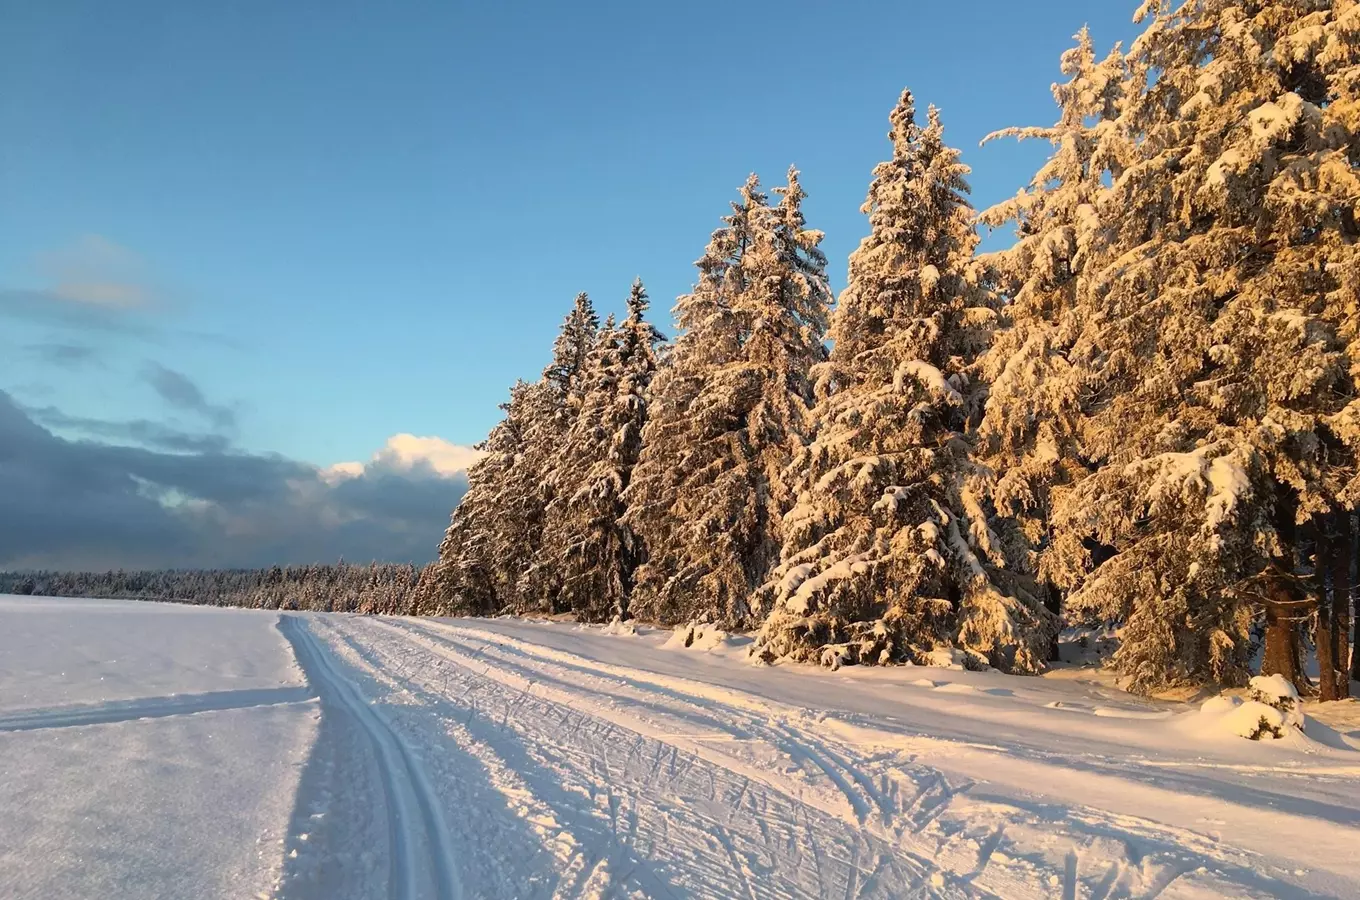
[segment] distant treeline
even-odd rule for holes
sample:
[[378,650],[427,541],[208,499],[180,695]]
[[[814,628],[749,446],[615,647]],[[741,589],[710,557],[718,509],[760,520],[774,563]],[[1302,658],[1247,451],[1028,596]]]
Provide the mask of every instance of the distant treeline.
[[389,614],[408,613],[413,591],[422,570],[413,564],[375,563],[360,566],[341,562],[332,565],[278,566],[261,569],[109,571],[105,572],[0,572],[0,593],[47,596],[150,600],[212,606]]

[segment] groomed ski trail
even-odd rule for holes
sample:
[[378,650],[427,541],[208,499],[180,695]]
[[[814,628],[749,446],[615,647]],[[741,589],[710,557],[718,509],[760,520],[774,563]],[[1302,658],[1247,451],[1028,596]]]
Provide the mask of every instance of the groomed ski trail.
[[[878,840],[918,877],[908,896],[994,896],[1006,898],[1072,896],[1154,898],[1190,875],[1189,894],[1218,880],[1210,866],[1229,876],[1234,896],[1279,896],[1284,886],[1254,871],[1252,854],[1233,851],[1196,832],[1090,808],[1073,808],[1056,821],[992,793],[972,800],[974,779],[948,775],[922,761],[929,753],[875,750],[869,753],[838,740],[820,713],[772,702],[736,689],[586,658],[500,634],[445,622],[406,619],[372,622],[372,627],[405,632],[415,644],[499,683],[645,735],[679,751],[691,753],[799,804],[840,820],[846,827]],[[1053,860],[1052,844],[1070,847]],[[1112,835],[1137,837],[1129,843],[1110,839]],[[944,743],[928,749],[951,751]]]
[[565,696],[557,703],[526,682],[507,681],[498,667],[489,676],[476,661],[464,666],[418,643],[419,636],[381,622],[327,616],[321,631],[345,662],[390,685],[405,709],[420,709],[402,720],[418,728],[434,717],[455,735],[460,746],[481,760],[492,782],[500,788],[508,814],[538,823],[544,846],[558,859],[557,884],[537,894],[514,884],[481,885],[487,896],[619,897],[963,897],[988,895],[945,880],[928,865],[815,804],[804,803],[762,782],[776,780],[753,769],[739,773],[645,732],[645,723],[614,721]]
[[[418,793],[454,827],[440,855],[468,897],[927,897],[1076,898],[1148,900],[1213,896],[1314,898],[1337,895],[1281,879],[1288,873],[1257,853],[1221,843],[1212,833],[1093,806],[1036,802],[990,784],[984,755],[999,748],[920,739],[900,746],[868,740],[818,711],[780,704],[739,688],[588,658],[464,622],[315,614],[286,626],[297,647],[329,666],[320,688],[324,705],[330,681],[346,685],[348,699],[382,724],[402,764],[430,779]],[[1073,771],[1021,760],[1041,777],[1073,777]]]
[[388,814],[390,857],[390,897],[394,900],[417,900],[430,895],[436,900],[464,900],[453,845],[444,817],[441,803],[421,765],[402,736],[391,725],[381,711],[371,706],[349,679],[335,668],[326,651],[310,633],[307,622],[296,616],[282,616],[278,628],[292,645],[299,664],[321,699],[322,715],[337,707],[352,717],[369,737],[378,762]]

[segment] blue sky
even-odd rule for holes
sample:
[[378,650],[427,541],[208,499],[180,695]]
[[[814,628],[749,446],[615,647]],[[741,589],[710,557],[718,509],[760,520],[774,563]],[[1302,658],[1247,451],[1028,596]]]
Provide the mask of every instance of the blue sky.
[[1049,88],[1073,32],[1089,22],[1101,51],[1132,34],[1133,2],[960,0],[953,2],[492,2],[243,2],[227,4],[0,0],[0,298],[0,389],[57,435],[91,438],[115,423],[148,422],[216,440],[234,453],[273,453],[320,466],[368,458],[394,434],[411,433],[468,445],[485,436],[513,379],[535,377],[575,292],[587,289],[602,309],[620,309],[634,275],[648,283],[658,323],[669,332],[669,306],[692,283],[692,264],[749,170],[776,184],[791,162],[803,172],[809,226],[825,230],[835,288],[843,283],[846,256],[866,229],[859,209],[873,164],[886,153],[887,115],[903,86],[942,109],[949,140],[964,149],[979,206],[1015,192],[1046,152],[1008,142],[976,147],[988,130],[1055,119]]

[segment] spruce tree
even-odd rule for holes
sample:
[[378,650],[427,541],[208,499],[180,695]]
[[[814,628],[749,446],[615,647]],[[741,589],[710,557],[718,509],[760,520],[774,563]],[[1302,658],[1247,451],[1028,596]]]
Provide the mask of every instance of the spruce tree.
[[556,499],[562,462],[561,449],[571,431],[582,407],[591,353],[600,335],[599,320],[587,293],[578,293],[572,310],[565,318],[555,342],[553,360],[544,371],[534,404],[538,411],[525,429],[525,445],[518,464],[510,476],[519,483],[515,495],[522,503],[511,515],[520,523],[522,535],[517,556],[510,561],[514,590],[513,608],[518,612],[548,612],[557,610],[561,575],[556,569],[556,558],[542,550],[547,511]]
[[587,359],[596,339],[600,324],[596,313],[587,293],[581,292],[576,296],[573,309],[565,318],[554,345],[553,361],[544,372],[544,379],[549,382],[563,399],[564,408],[572,405],[569,399],[579,394],[580,374],[585,367]]
[[830,296],[819,246],[822,233],[806,228],[801,207],[805,195],[792,169],[778,205],[772,209],[753,174],[698,262],[699,279],[693,291],[679,300],[676,309],[680,333],[654,386],[642,454],[627,496],[627,523],[643,540],[648,557],[637,573],[633,609],[637,616],[669,624],[704,616],[732,627],[752,623],[748,598],[777,561],[782,516],[792,499],[782,477],[794,451],[805,442],[809,427],[810,369],[825,357],[824,332]]
[[583,369],[580,412],[559,450],[559,462],[553,477],[554,500],[548,507],[539,566],[552,571],[558,585],[557,610],[574,612],[582,621],[601,621],[613,616],[626,619],[633,573],[640,553],[632,530],[621,521],[624,510],[622,499],[641,449],[641,435],[647,419],[647,390],[657,366],[655,347],[663,337],[644,317],[649,303],[640,279],[629,292],[627,318],[616,328],[611,315]]
[[[1075,433],[1087,376],[1080,351],[1074,352],[1085,336],[1081,290],[1091,247],[1100,235],[1099,201],[1104,193],[1108,161],[1101,156],[1102,138],[1111,128],[1125,80],[1124,58],[1118,46],[1103,60],[1097,60],[1087,28],[1075,35],[1077,45],[1062,55],[1061,70],[1070,80],[1052,87],[1061,115],[1053,127],[1010,128],[988,135],[983,144],[1005,136],[1049,141],[1055,151],[1018,195],[981,213],[978,220],[992,228],[1013,223],[1017,239],[1010,248],[978,258],[981,275],[1005,300],[999,325],[977,368],[988,394],[984,414],[976,433],[979,455],[998,475],[993,495],[998,515],[997,529],[1012,567],[1041,579],[1042,556],[1051,542],[1049,525],[1054,496],[1086,475]],[[1046,589],[1052,611],[1058,612],[1057,590]]]
[[499,554],[512,544],[513,530],[505,520],[506,511],[515,505],[513,495],[506,490],[513,484],[512,474],[524,450],[529,393],[536,387],[520,381],[511,389],[511,399],[500,407],[506,415],[477,448],[485,454],[468,472],[469,488],[453,512],[435,562],[424,570],[414,604],[417,615],[484,615],[496,613],[509,601],[504,559]]
[[789,472],[798,479],[798,503],[785,519],[782,562],[760,594],[770,611],[753,652],[761,659],[816,660],[828,665],[926,660],[934,649],[959,645],[995,666],[1019,672],[1039,669],[1050,623],[1034,599],[1008,592],[996,567],[1002,560],[984,510],[987,473],[972,462],[964,431],[975,391],[967,374],[993,317],[985,296],[965,277],[977,240],[967,199],[966,168],[943,142],[939,116],[932,107],[925,130],[917,125],[912,94],[905,91],[890,118],[893,157],[875,168],[864,209],[872,230],[851,257],[849,280],[832,320],[830,360],[819,371],[816,440],[801,450]]
[[1349,0],[1287,3],[1232,0],[1148,0],[1137,15],[1147,26],[1127,57],[1130,73],[1115,124],[1101,141],[1115,179],[1099,206],[1102,234],[1085,261],[1084,314],[1090,333],[1080,352],[1087,374],[1077,432],[1091,474],[1054,504],[1054,547],[1047,568],[1066,590],[1073,614],[1123,621],[1123,642],[1113,661],[1134,689],[1149,690],[1180,682],[1243,682],[1252,648],[1249,629],[1263,604],[1269,616],[1267,664],[1297,678],[1293,618],[1304,607],[1298,575],[1320,532],[1314,523],[1354,503],[1360,416],[1350,343],[1360,303],[1355,205],[1360,189],[1355,105],[1360,14]]
[[509,402],[501,407],[506,415],[480,447],[487,455],[469,471],[469,490],[454,512],[436,561],[423,574],[417,597],[421,609],[484,615],[506,609],[522,611],[543,607],[544,595],[535,591],[542,584],[526,579],[526,572],[533,572],[541,541],[544,511],[551,500],[552,472],[561,443],[570,429],[580,402],[579,383],[586,356],[595,339],[598,320],[586,294],[581,293],[565,319],[555,343],[553,359],[537,383],[516,383]]

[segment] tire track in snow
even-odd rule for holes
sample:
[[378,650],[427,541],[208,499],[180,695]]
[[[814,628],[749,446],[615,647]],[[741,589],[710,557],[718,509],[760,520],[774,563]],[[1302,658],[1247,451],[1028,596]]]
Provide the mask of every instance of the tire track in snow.
[[376,753],[387,802],[391,848],[391,900],[418,900],[423,894],[423,886],[429,883],[437,900],[462,900],[463,896],[451,840],[440,803],[414,754],[381,713],[371,707],[351,681],[339,672],[301,617],[281,616],[279,630],[289,640],[299,664],[322,699],[323,715],[328,701],[337,704],[353,717],[367,734]]

